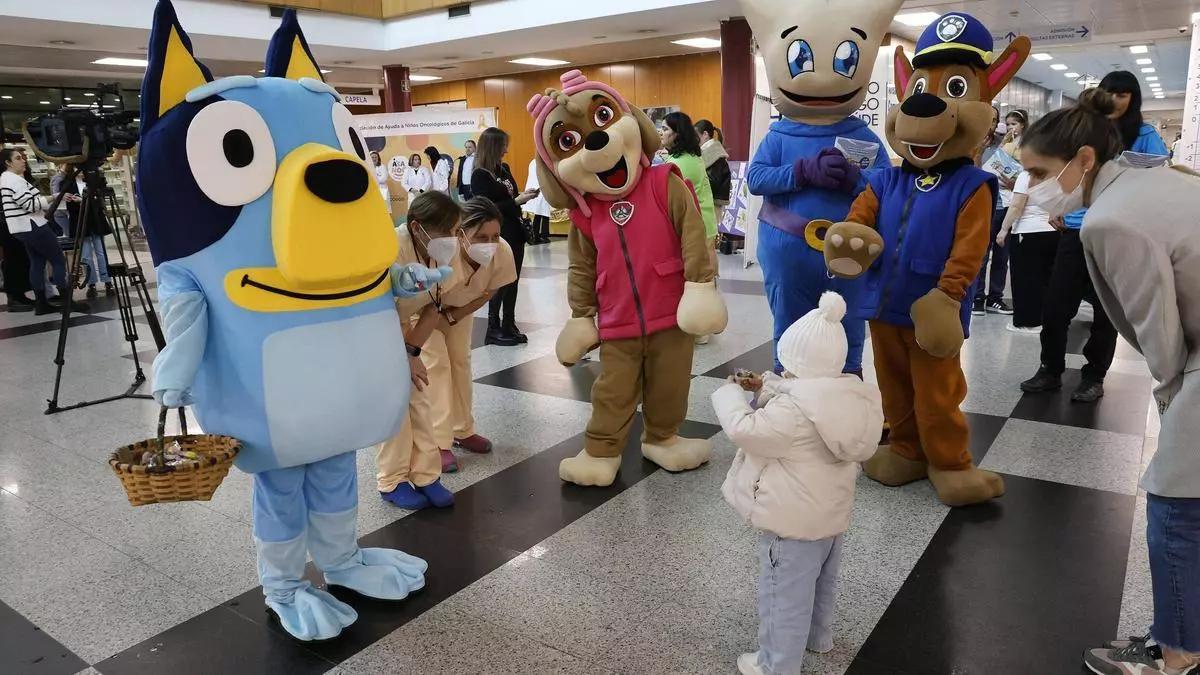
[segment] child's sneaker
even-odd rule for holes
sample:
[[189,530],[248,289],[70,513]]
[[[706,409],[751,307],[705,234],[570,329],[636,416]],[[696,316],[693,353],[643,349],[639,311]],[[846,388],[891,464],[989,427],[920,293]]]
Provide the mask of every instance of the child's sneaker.
[[738,670],[741,675],[764,675],[764,672],[758,664],[758,652],[742,654],[738,659],[737,664]]

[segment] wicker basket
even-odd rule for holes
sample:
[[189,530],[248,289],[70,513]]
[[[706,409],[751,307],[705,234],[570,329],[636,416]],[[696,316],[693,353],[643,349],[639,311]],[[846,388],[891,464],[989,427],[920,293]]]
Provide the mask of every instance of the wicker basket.
[[[111,455],[109,464],[122,483],[132,506],[160,503],[184,501],[209,501],[227,474],[241,446],[238,440],[227,436],[209,435],[188,435],[183,410],[179,409],[182,435],[164,437],[168,409],[164,407],[160,413],[157,437],[120,448]],[[175,466],[165,466],[162,457],[166,444],[176,440],[182,448],[200,454],[199,459]],[[157,450],[157,464],[143,465],[140,460],[147,450]]]

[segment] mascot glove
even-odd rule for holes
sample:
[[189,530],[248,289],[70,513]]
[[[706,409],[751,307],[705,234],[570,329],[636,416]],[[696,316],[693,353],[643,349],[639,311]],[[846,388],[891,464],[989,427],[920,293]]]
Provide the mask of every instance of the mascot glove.
[[829,190],[843,190],[842,186],[847,182],[850,174],[854,171],[854,185],[858,181],[857,167],[853,167],[841,152],[834,148],[825,148],[814,157],[804,157],[797,160],[794,164],[795,180],[798,188],[811,187]]
[[723,333],[728,323],[728,311],[714,280],[706,283],[686,282],[677,310],[677,321],[679,328],[690,335],[701,336]]
[[169,408],[180,408],[195,405],[190,390],[166,389],[162,390],[155,390],[153,393],[154,400],[161,406]]
[[556,354],[559,361],[565,366],[573,366],[589,352],[596,348],[601,343],[595,317],[577,317],[568,320],[561,332],[556,343]]
[[952,358],[958,354],[964,341],[964,332],[960,316],[961,304],[951,298],[939,289],[935,288],[912,304],[910,313],[915,329],[915,338],[918,345],[933,357],[941,359]]
[[404,265],[393,265],[390,272],[391,283],[394,297],[407,298],[417,295],[446,280],[453,274],[452,267],[444,266],[433,269],[414,263]]
[[841,222],[830,227],[825,234],[823,250],[827,268],[830,274],[843,279],[855,279],[863,275],[884,251],[885,242],[875,229],[864,225],[852,222]]

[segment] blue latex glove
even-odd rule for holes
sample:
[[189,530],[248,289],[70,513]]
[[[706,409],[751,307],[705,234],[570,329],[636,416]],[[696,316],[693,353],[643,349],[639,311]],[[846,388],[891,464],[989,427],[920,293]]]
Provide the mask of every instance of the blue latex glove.
[[390,273],[393,296],[401,298],[409,298],[426,291],[449,278],[453,273],[452,268],[447,266],[439,267],[435,269],[425,267],[415,263],[404,265],[393,265]]
[[158,404],[170,407],[182,407],[193,403],[190,390],[204,354],[206,344],[208,323],[206,300],[200,291],[189,291],[172,295],[161,302],[166,345],[156,358],[153,365],[153,395]]

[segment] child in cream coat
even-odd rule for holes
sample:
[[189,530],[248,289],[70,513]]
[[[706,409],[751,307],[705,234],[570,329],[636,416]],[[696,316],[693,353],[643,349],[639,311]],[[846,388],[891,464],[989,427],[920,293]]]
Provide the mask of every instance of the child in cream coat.
[[[739,657],[738,668],[744,675],[800,673],[805,649],[823,653],[832,649],[836,588],[843,541],[851,516],[859,462],[870,459],[876,450],[883,418],[879,389],[853,375],[842,374],[848,348],[841,320],[847,311],[844,299],[829,291],[822,296],[818,307],[788,328],[778,343],[778,357],[786,372],[782,378],[769,374],[729,383],[713,394],[713,403],[724,430],[739,449],[722,489],[725,499],[760,532],[759,651]],[[760,408],[754,411],[741,390],[758,391]]]

